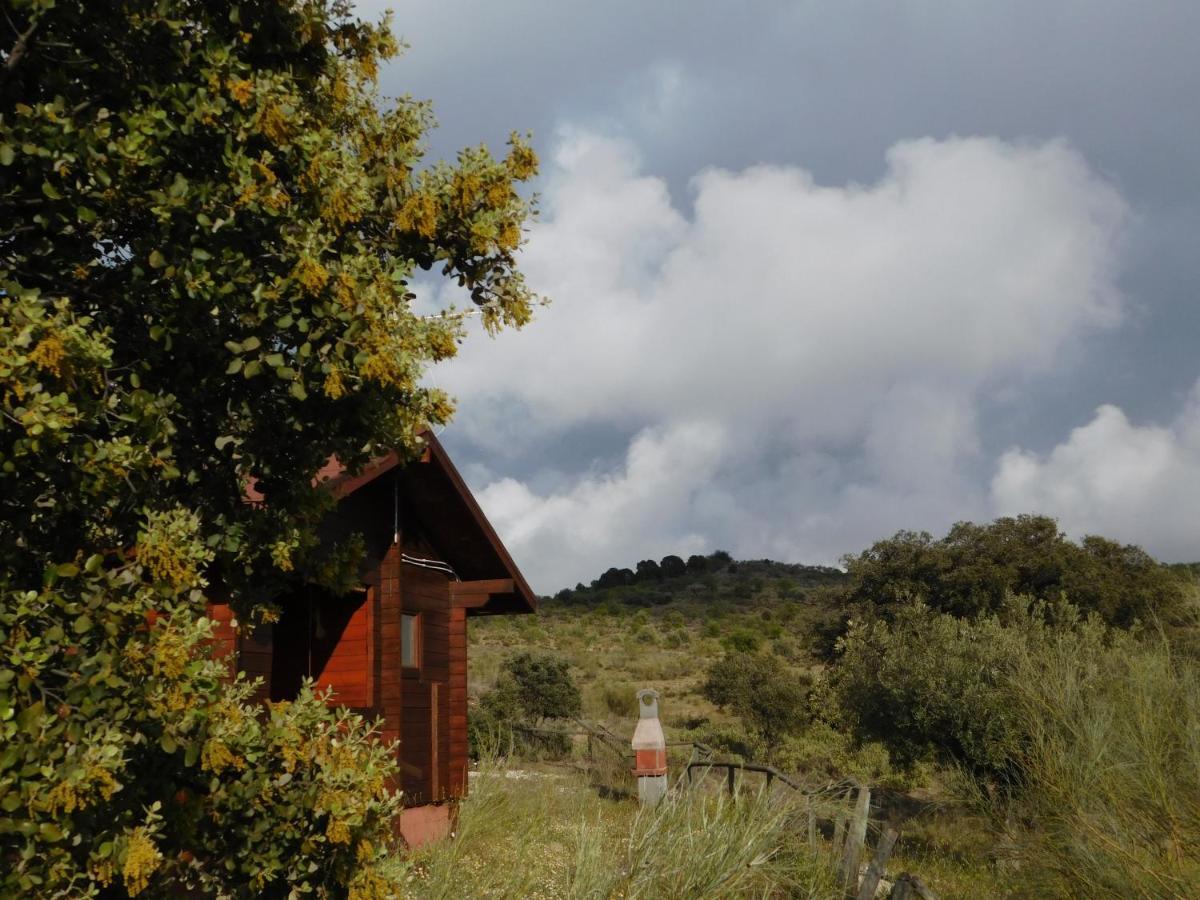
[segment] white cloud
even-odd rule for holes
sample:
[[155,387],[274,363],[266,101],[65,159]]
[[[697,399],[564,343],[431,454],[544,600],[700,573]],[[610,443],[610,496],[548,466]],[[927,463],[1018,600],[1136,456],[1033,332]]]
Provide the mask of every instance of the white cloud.
[[462,402],[455,427],[486,454],[492,471],[505,471],[505,461],[546,448],[571,428],[604,426],[637,435],[619,472],[578,474],[576,483],[540,492],[509,478],[483,486],[481,501],[541,590],[647,555],[721,546],[749,555],[827,562],[899,527],[937,527],[988,511],[986,488],[970,472],[981,465],[976,412],[980,396],[1061,366],[1088,332],[1117,325],[1123,308],[1114,270],[1127,211],[1120,196],[1063,142],[1013,144],[986,138],[906,141],[888,151],[886,173],[872,185],[823,186],[801,168],[761,166],[736,173],[710,169],[692,179],[693,209],[677,209],[663,180],[643,174],[631,145],[584,132],[567,132],[550,162],[541,220],[534,225],[522,264],[533,286],[554,300],[524,332],[469,343],[462,357],[435,374]]
[[630,564],[648,556],[656,559],[667,554],[708,552],[707,539],[689,530],[689,515],[727,450],[727,435],[720,426],[700,422],[676,424],[665,430],[646,430],[631,443],[621,472],[606,474],[588,473],[566,491],[539,497],[523,483],[507,477],[494,482],[478,493],[478,499],[511,551],[537,579],[537,587],[548,591],[551,585],[563,586],[575,579],[594,577],[598,565]]
[[1056,516],[1064,529],[1075,538],[1090,533],[1143,545],[1165,559],[1190,561],[1200,558],[1200,382],[1174,422],[1167,426],[1134,425],[1120,408],[1110,405],[1101,406],[1090,423],[1073,430],[1068,439],[1043,456],[1015,448],[1002,455],[992,486],[993,503],[999,512],[1041,511]]

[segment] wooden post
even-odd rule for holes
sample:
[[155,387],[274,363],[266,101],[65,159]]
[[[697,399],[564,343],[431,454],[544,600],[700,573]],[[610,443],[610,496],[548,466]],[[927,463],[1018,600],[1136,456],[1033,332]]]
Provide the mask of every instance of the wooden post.
[[731,765],[727,765],[727,784],[730,797],[735,796],[735,768]]
[[857,900],[873,900],[877,889],[895,844],[898,838],[898,833],[890,827],[885,829],[876,848],[874,856],[861,883],[857,896]]
[[837,871],[840,865],[841,851],[846,824],[846,814],[843,812],[839,812],[835,820],[835,824],[831,852],[831,867]]
[[913,900],[913,898],[921,898],[921,900],[937,900],[936,894],[916,876],[903,872],[896,881],[889,896],[889,900]]
[[913,890],[917,897],[921,898],[921,900],[938,900],[936,894],[918,877],[914,875],[909,875],[909,880]]
[[846,893],[852,897],[857,895],[860,862],[866,835],[870,802],[870,789],[863,785],[859,790],[853,815],[847,828],[846,841],[842,859],[841,882]]

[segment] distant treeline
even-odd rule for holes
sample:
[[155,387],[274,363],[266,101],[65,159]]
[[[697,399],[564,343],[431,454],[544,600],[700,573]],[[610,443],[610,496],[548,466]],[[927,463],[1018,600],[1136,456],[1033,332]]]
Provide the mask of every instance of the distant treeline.
[[724,578],[788,578],[805,585],[840,583],[845,580],[845,573],[833,567],[783,563],[768,559],[735,561],[726,550],[717,550],[707,555],[694,554],[686,558],[673,554],[665,556],[660,560],[646,559],[637,562],[635,568],[611,567],[587,584],[580,582],[573,589],[565,588],[549,599],[562,603],[595,602],[615,598],[636,605],[643,605],[645,591],[635,589],[676,588],[689,579],[710,578],[720,575]]

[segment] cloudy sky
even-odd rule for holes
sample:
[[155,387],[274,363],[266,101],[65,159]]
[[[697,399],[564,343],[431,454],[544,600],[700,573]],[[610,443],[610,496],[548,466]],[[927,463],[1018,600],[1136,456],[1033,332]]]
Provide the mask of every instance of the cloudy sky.
[[[903,527],[941,532],[954,521],[1022,512],[1048,512],[1073,536],[1094,532],[1140,544],[1166,560],[1200,559],[1200,53],[1200,4],[1192,2],[803,2],[627,2],[362,2],[365,13],[391,6],[411,51],[383,72],[384,92],[432,99],[441,126],[429,142],[434,157],[483,141],[499,149],[510,130],[531,130],[542,158],[541,211],[522,256],[529,281],[553,301],[524,332],[468,339],[459,358],[429,376],[459,398],[459,415],[443,436],[490,517],[538,591],[549,592],[643,558],[725,549],[740,557],[827,564]],[[449,299],[429,285],[424,303]]]

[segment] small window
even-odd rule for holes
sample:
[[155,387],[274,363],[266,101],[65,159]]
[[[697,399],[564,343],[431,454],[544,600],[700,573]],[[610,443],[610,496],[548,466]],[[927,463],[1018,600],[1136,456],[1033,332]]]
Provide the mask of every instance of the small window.
[[420,662],[420,614],[401,614],[401,667],[406,668],[419,668]]

